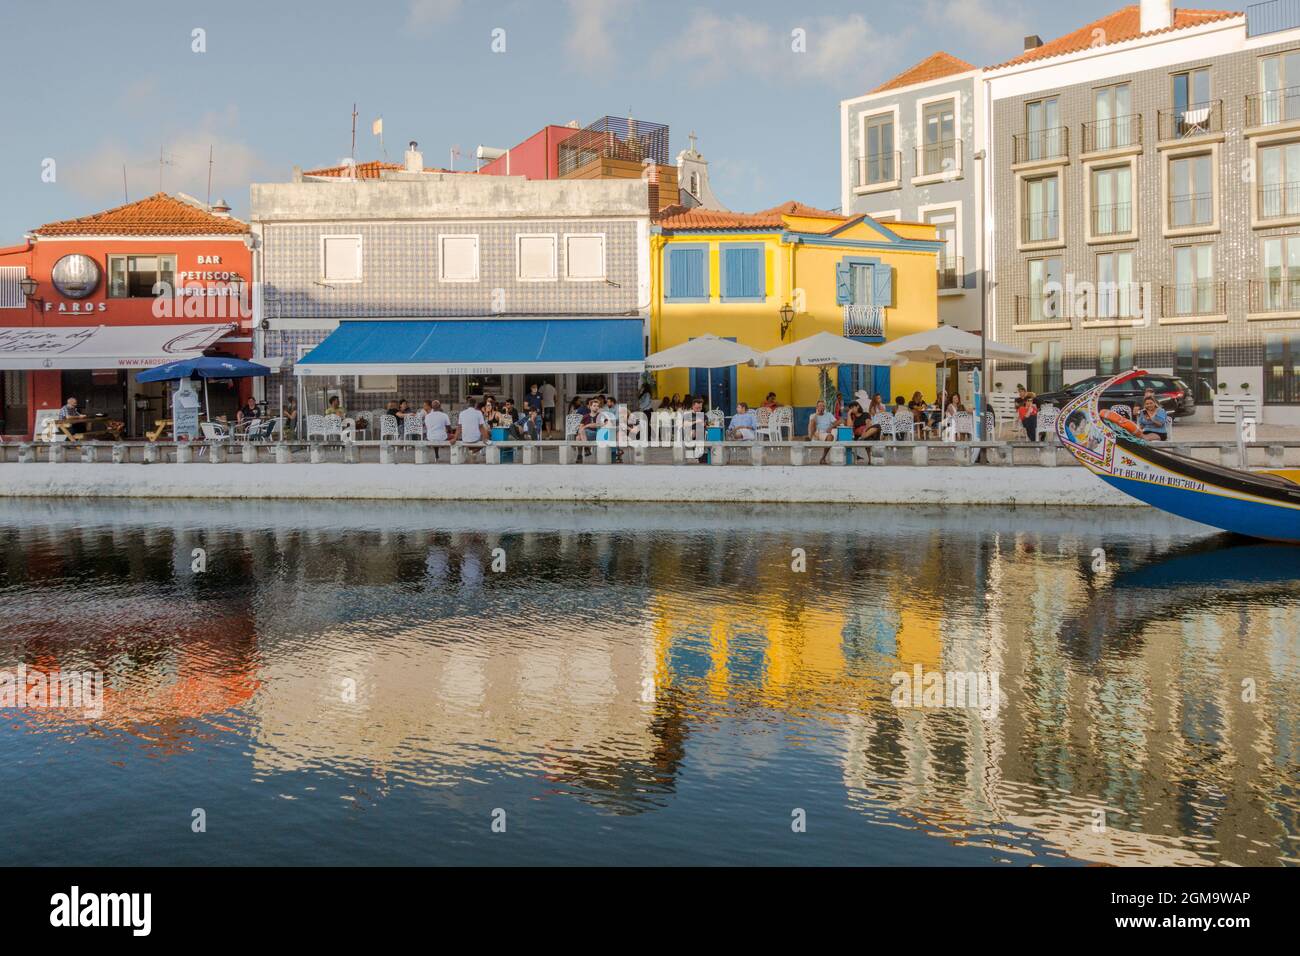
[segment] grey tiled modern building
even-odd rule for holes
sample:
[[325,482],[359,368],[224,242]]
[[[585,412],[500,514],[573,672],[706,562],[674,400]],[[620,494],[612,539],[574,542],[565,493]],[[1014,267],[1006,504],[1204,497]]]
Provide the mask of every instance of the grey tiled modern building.
[[[327,394],[339,394],[346,409],[380,409],[389,399],[438,399],[457,407],[470,397],[488,394],[520,400],[532,382],[551,381],[563,406],[572,397],[606,393],[631,402],[639,386],[639,374],[594,354],[555,359],[547,368],[504,358],[520,351],[521,336],[547,342],[543,323],[589,322],[595,351],[613,324],[624,342],[632,338],[640,365],[649,298],[647,186],[640,180],[527,181],[521,178],[423,171],[418,155],[408,162],[410,171],[383,169],[352,175],[299,175],[291,183],[253,184],[251,201],[255,275],[260,288],[256,354],[282,369],[265,382],[267,395],[298,394],[294,364],[345,326],[361,327],[376,359],[352,373],[336,362],[325,377],[312,375],[302,393],[307,412],[319,412]],[[433,320],[416,360],[414,343],[384,348],[385,330],[408,335],[414,324]],[[455,320],[457,336],[441,337],[447,320]],[[584,325],[575,336],[569,323],[569,339],[583,342]]]
[[937,269],[940,323],[974,331],[980,330],[983,288],[983,259],[980,238],[980,162],[975,158],[982,146],[983,107],[980,69],[940,51],[866,94],[841,102],[841,208],[847,214],[867,213],[879,221],[913,221],[934,224],[946,247]]
[[1214,392],[1260,396],[1264,422],[1300,424],[1300,4],[1265,4],[1246,15],[1170,9],[1168,4],[1147,0],[1045,45],[1030,40],[1023,55],[983,73],[989,103],[990,207],[993,211],[992,296],[996,338],[1034,352],[1031,366],[998,370],[1005,389],[1020,381],[1041,392],[1095,374],[1136,366],[1179,375],[1191,384],[1208,417]]

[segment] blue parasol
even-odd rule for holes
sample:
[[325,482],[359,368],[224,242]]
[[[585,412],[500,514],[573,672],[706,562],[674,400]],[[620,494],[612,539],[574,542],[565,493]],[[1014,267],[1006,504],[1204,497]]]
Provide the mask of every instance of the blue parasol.
[[267,376],[272,370],[266,366],[237,358],[200,356],[195,358],[172,362],[138,373],[136,377],[137,382],[159,382],[193,378],[210,379],[224,379]]

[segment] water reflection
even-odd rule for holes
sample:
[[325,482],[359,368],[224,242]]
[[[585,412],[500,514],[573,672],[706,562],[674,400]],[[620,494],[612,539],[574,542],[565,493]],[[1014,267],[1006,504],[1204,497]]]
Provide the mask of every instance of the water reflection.
[[[1295,863],[1297,679],[1300,663],[1300,549],[1238,544],[1146,512],[1088,513],[789,508],[215,504],[0,503],[0,589],[7,618],[0,667],[103,669],[109,686],[100,720],[62,711],[22,711],[0,731],[0,752],[8,769],[55,766],[89,774],[122,768],[100,799],[137,810],[201,783],[232,801],[252,834],[311,819],[314,833],[283,837],[270,861],[314,860],[335,845],[378,861],[404,858],[412,829],[430,834],[450,862],[485,858],[481,806],[540,806],[522,839],[531,859],[562,861],[986,862]],[[1003,702],[992,716],[968,708],[900,709],[890,704],[891,675],[919,669],[1000,674]],[[3,788],[3,829],[35,817],[48,825],[47,853],[90,827],[84,801],[44,792],[30,775]],[[785,840],[791,806],[818,805],[820,833],[795,847]],[[168,860],[206,859],[158,840],[144,824],[131,836]],[[344,804],[365,814],[365,845],[335,808]],[[96,832],[103,861],[118,862],[124,846]],[[232,859],[259,859],[256,846],[223,846]],[[195,548],[206,552],[207,570],[194,574]]]

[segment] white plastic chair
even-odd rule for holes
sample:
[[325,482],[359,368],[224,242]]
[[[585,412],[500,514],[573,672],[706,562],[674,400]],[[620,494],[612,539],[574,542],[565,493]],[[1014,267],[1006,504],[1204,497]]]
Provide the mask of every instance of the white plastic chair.
[[966,411],[961,411],[954,414],[954,430],[958,436],[965,436],[972,439],[974,435],[975,422],[974,413]]
[[422,440],[424,437],[424,429],[422,416],[418,415],[409,415],[405,418],[402,433],[403,440]]
[[984,429],[983,440],[989,441],[996,440],[998,432],[999,425],[997,416],[995,412],[990,410],[984,413]]
[[346,425],[350,436],[352,419],[347,419],[346,421],[338,416],[328,415],[325,419],[324,437],[326,441],[342,441],[344,437],[345,425]]
[[707,427],[723,427],[725,424],[725,416],[722,411],[714,409],[707,412],[706,417]]
[[578,413],[571,413],[565,416],[565,441],[571,441],[575,440],[582,421],[582,415]]
[[215,442],[226,441],[230,436],[224,425],[216,422],[209,422],[205,421],[200,423],[201,431],[205,440],[211,442]]
[[398,420],[395,416],[388,414],[383,414],[380,418],[380,441],[386,440],[390,437],[393,439],[400,439],[400,433]]
[[1054,406],[1047,406],[1039,410],[1037,421],[1037,434],[1039,442],[1044,440],[1044,436],[1051,436],[1056,434],[1056,423],[1059,412]]
[[[792,440],[793,430],[793,408],[789,406],[780,406],[771,411],[768,423],[769,441]],[[782,433],[784,429],[787,437],[783,440]]]
[[880,427],[882,440],[887,435],[891,441],[894,437],[894,417],[888,413],[877,413],[871,418],[871,423]]
[[1111,410],[1129,420],[1133,420],[1134,416],[1130,406],[1122,404],[1117,404],[1111,407]]
[[893,437],[895,441],[915,441],[916,423],[913,415],[909,411],[904,414],[893,416]]
[[337,416],[312,415],[308,415],[306,432],[305,436],[308,441],[312,441],[313,437],[318,437],[323,440],[328,439],[328,426],[327,419],[330,418],[337,420]]

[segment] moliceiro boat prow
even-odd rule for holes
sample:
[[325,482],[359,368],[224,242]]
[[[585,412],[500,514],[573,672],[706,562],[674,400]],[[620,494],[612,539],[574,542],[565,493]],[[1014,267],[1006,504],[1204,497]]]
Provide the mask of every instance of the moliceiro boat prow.
[[1225,531],[1270,540],[1300,543],[1300,469],[1251,470],[1223,467],[1163,448],[1160,442],[1147,440],[1135,423],[1118,414],[1099,410],[1099,396],[1112,385],[1146,373],[1136,369],[1109,379],[1068,403],[1057,419],[1057,431],[1061,442],[1083,466],[1112,486],[1151,506]]

